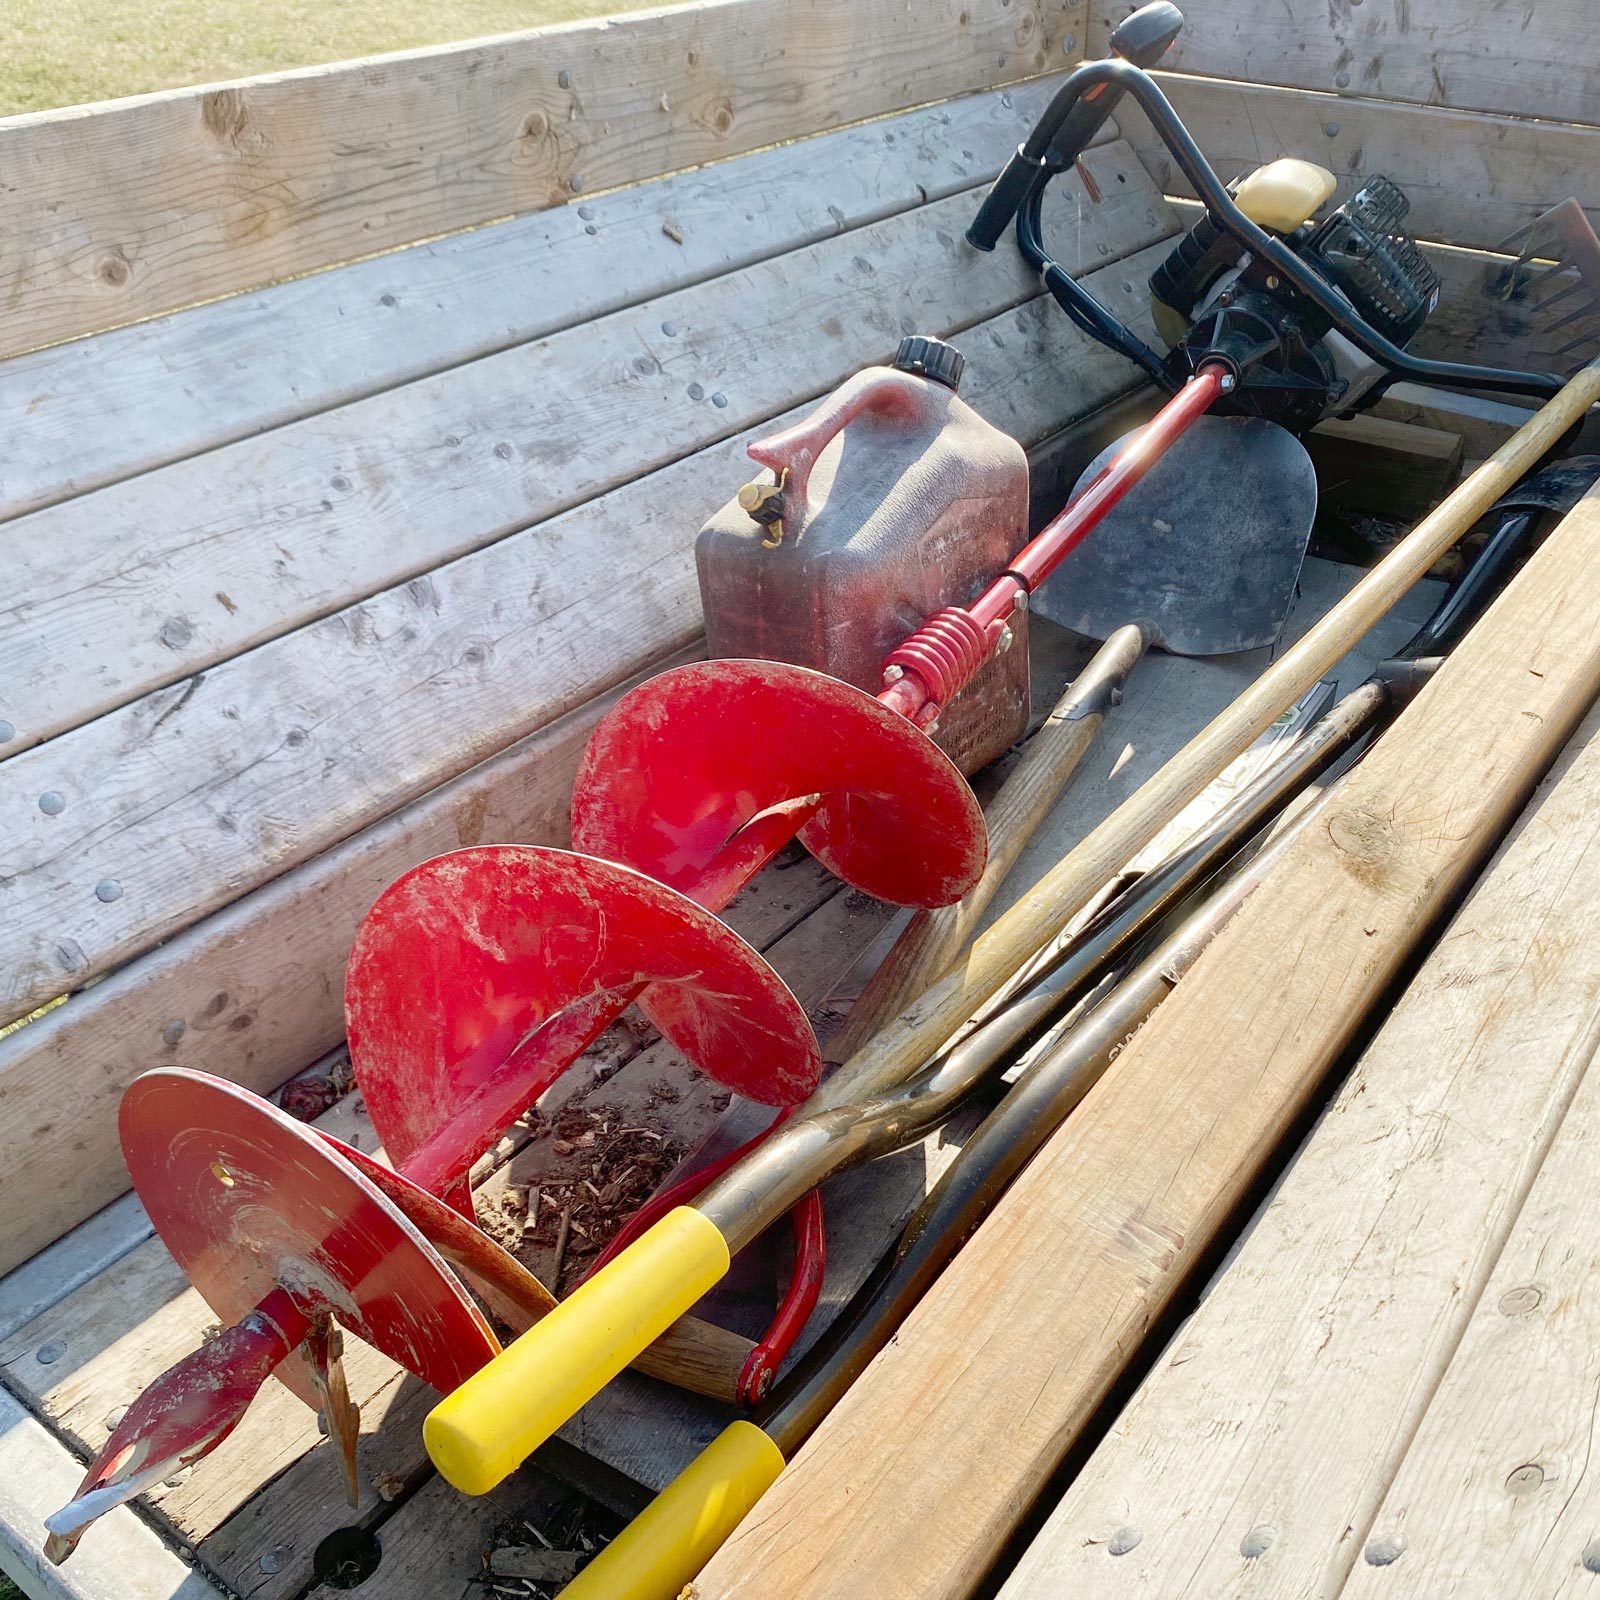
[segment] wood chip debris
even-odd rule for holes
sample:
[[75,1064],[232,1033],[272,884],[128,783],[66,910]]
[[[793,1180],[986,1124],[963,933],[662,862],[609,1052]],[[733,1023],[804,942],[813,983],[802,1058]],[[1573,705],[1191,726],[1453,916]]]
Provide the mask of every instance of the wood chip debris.
[[588,1553],[582,1550],[551,1549],[533,1545],[508,1545],[492,1551],[489,1557],[489,1570],[492,1576],[518,1578],[547,1583],[569,1583],[588,1558]]
[[497,1241],[514,1253],[558,1295],[575,1284],[622,1225],[650,1197],[683,1156],[686,1146],[666,1133],[617,1117],[615,1111],[569,1104],[542,1133],[560,1170],[542,1171],[538,1183],[524,1186],[509,1181],[496,1202],[479,1204],[479,1222]]

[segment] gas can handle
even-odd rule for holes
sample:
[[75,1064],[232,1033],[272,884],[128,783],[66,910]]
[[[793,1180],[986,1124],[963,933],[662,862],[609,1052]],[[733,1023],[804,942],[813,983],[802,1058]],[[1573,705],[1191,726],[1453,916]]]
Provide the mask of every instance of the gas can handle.
[[942,410],[948,401],[948,391],[911,374],[884,367],[871,367],[856,374],[837,389],[808,417],[784,431],[748,445],[748,456],[771,470],[783,485],[786,505],[801,513],[806,505],[809,473],[825,448],[849,423],[865,412],[910,423],[923,422],[936,406]]

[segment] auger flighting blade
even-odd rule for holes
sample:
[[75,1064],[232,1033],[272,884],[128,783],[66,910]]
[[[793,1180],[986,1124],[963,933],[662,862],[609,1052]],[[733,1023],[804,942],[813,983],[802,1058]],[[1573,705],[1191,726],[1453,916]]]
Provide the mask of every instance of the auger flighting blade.
[[[405,1215],[319,1135],[240,1087],[188,1069],[157,1069],[138,1078],[124,1095],[120,1115],[122,1149],[136,1190],[166,1246],[225,1326],[221,1334],[165,1372],[132,1403],[95,1459],[72,1502],[49,1519],[48,1557],[63,1561],[92,1520],[208,1454],[228,1437],[268,1377],[274,1374],[304,1401],[324,1413],[353,1504],[358,1495],[355,1459],[360,1415],[349,1397],[339,1357],[346,1328],[443,1393],[454,1387],[499,1352],[499,1343],[462,1285]],[[285,1359],[303,1345],[305,1362]]]
[[[871,695],[819,672],[778,662],[721,659],[660,673],[624,696],[598,725],[580,765],[573,796],[574,847],[631,865],[713,909],[719,909],[803,819],[798,838],[834,875],[876,897],[907,906],[932,907],[957,901],[981,875],[987,851],[981,809],[959,770],[922,730]],[[762,826],[780,813],[783,827]]]
[[760,1103],[782,1106],[803,1100],[820,1078],[821,1058],[804,1010],[772,968],[720,919],[674,889],[626,867],[565,851],[497,845],[460,851],[417,866],[387,889],[358,930],[347,973],[346,1013],[351,1052],[366,1103],[388,1155],[408,1178],[437,1195],[450,1191],[487,1143],[553,1083],[595,1035],[633,1001],[680,1050],[716,1081]]

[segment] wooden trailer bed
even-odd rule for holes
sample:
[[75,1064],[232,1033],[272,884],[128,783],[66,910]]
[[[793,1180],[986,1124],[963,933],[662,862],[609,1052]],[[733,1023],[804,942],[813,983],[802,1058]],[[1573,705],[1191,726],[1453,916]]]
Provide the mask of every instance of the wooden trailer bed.
[[[978,258],[960,239],[976,201],[1064,70],[1104,41],[1104,0],[925,0],[920,6],[730,0],[0,123],[7,196],[0,399],[13,441],[0,471],[9,589],[0,656],[0,1020],[33,1019],[0,1035],[0,1564],[31,1596],[283,1600],[327,1591],[325,1539],[378,1534],[382,1561],[360,1592],[401,1600],[484,1594],[484,1552],[570,1515],[574,1496],[626,1515],[716,1432],[727,1413],[630,1373],[495,1495],[467,1501],[430,1473],[418,1431],[432,1392],[360,1345],[347,1362],[363,1421],[361,1505],[350,1510],[312,1413],[271,1385],[215,1456],[96,1526],[63,1569],[41,1563],[39,1517],[62,1502],[127,1402],[213,1322],[129,1194],[114,1124],[121,1090],[148,1066],[180,1064],[227,1076],[375,1150],[342,1050],[342,966],[359,916],[404,867],[460,844],[565,841],[569,785],[589,730],[629,683],[701,648],[691,544],[703,518],[744,479],[744,449],[912,331],[953,338],[969,359],[963,395],[1029,448],[1037,515],[1053,510],[1098,447],[1148,412],[1137,373],[1051,310],[1013,252]],[[1576,0],[1533,70],[1550,74],[1553,128],[1521,122],[1495,82],[1419,27],[1375,66],[1358,30],[1287,0],[1296,42],[1344,41],[1287,77],[1235,48],[1230,6],[1198,0],[1166,85],[1225,176],[1284,150],[1421,189],[1418,223],[1453,295],[1427,339],[1470,358],[1526,360],[1530,335],[1515,303],[1484,320],[1465,299],[1491,246],[1521,218],[1595,180],[1570,51]],[[1471,1172],[1478,1205],[1450,1217],[1462,1265],[1429,1269],[1437,1306],[1407,1324],[1418,1443],[1392,1489],[1418,1519],[1470,1429],[1473,1371],[1496,1356],[1482,1285],[1582,1216],[1585,1042],[1493,1101],[1434,1108],[1440,1082],[1404,1053],[1383,1080],[1393,1126],[1492,1118],[1505,1173],[1496,1186],[1467,1147],[1427,1169],[1447,1211]],[[603,1140],[642,1127],[665,1141],[659,1172],[716,1130],[726,1099],[633,1021],[621,1023],[473,1171],[479,1216],[548,1278],[556,1218]],[[1054,189],[1050,229],[1063,263],[1148,333],[1147,279],[1187,211],[1173,176],[1131,113]],[[1265,667],[1266,655],[1212,663],[1149,660],[992,915]],[[793,852],[738,897],[728,920],[771,958],[825,1031],[837,1024],[894,915]],[[1584,897],[1588,730],[1467,909],[1518,953],[1504,917],[1576,931]],[[829,1185],[828,1313],[860,1283],[971,1126],[959,1120],[918,1147]],[[1118,1512],[1146,1458],[1114,1432],[1013,1580],[1056,1584],[1050,1561]],[[1236,1321],[1252,1295],[1288,1310],[1309,1288],[1269,1209],[1195,1316]],[[1489,453],[1524,411],[1398,388],[1379,410]],[[786,1256],[777,1239],[704,1308],[739,1332],[759,1332]],[[1163,1455],[1157,1502],[1219,1527],[1227,1471]],[[1282,1203],[1351,1181],[1332,1110],[1283,1185]],[[1087,652],[1084,641],[1035,623],[1035,711],[1042,716]],[[1421,585],[1340,670],[1346,686],[1408,637],[1438,591]],[[1128,1415],[1186,1441],[1203,1401],[1163,1389],[1161,1367]],[[1596,996],[1563,965],[1548,1038],[1588,1041]],[[1352,570],[1311,562],[1294,622],[1303,627],[1354,580]],[[1443,107],[1419,105],[1407,49],[1444,63]],[[1583,1264],[1574,1255],[1529,1307],[1576,1304]],[[1487,1021],[1455,1011],[1413,1025],[1482,1045]],[[1555,1472],[1510,1491],[1523,1518],[1570,1482]],[[1576,1368],[1543,1380],[1568,1400],[1593,1382]],[[1334,1242],[1291,1242],[1326,1279]],[[1393,1431],[1401,1400],[1372,1401],[1373,1425]],[[1329,1306],[1363,1290],[1354,1278],[1317,1289]],[[539,1229],[524,1229],[529,1191],[547,1196]]]

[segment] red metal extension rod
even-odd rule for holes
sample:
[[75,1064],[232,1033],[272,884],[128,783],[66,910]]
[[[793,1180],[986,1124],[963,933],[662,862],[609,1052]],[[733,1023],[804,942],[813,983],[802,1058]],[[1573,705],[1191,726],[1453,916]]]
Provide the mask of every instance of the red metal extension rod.
[[970,679],[998,643],[1010,617],[1194,422],[1233,385],[1231,368],[1208,361],[1068,506],[1018,553],[1012,564],[968,607],[950,607],[934,616],[888,656],[885,665],[885,690],[877,697],[924,729],[932,726],[945,705]]

